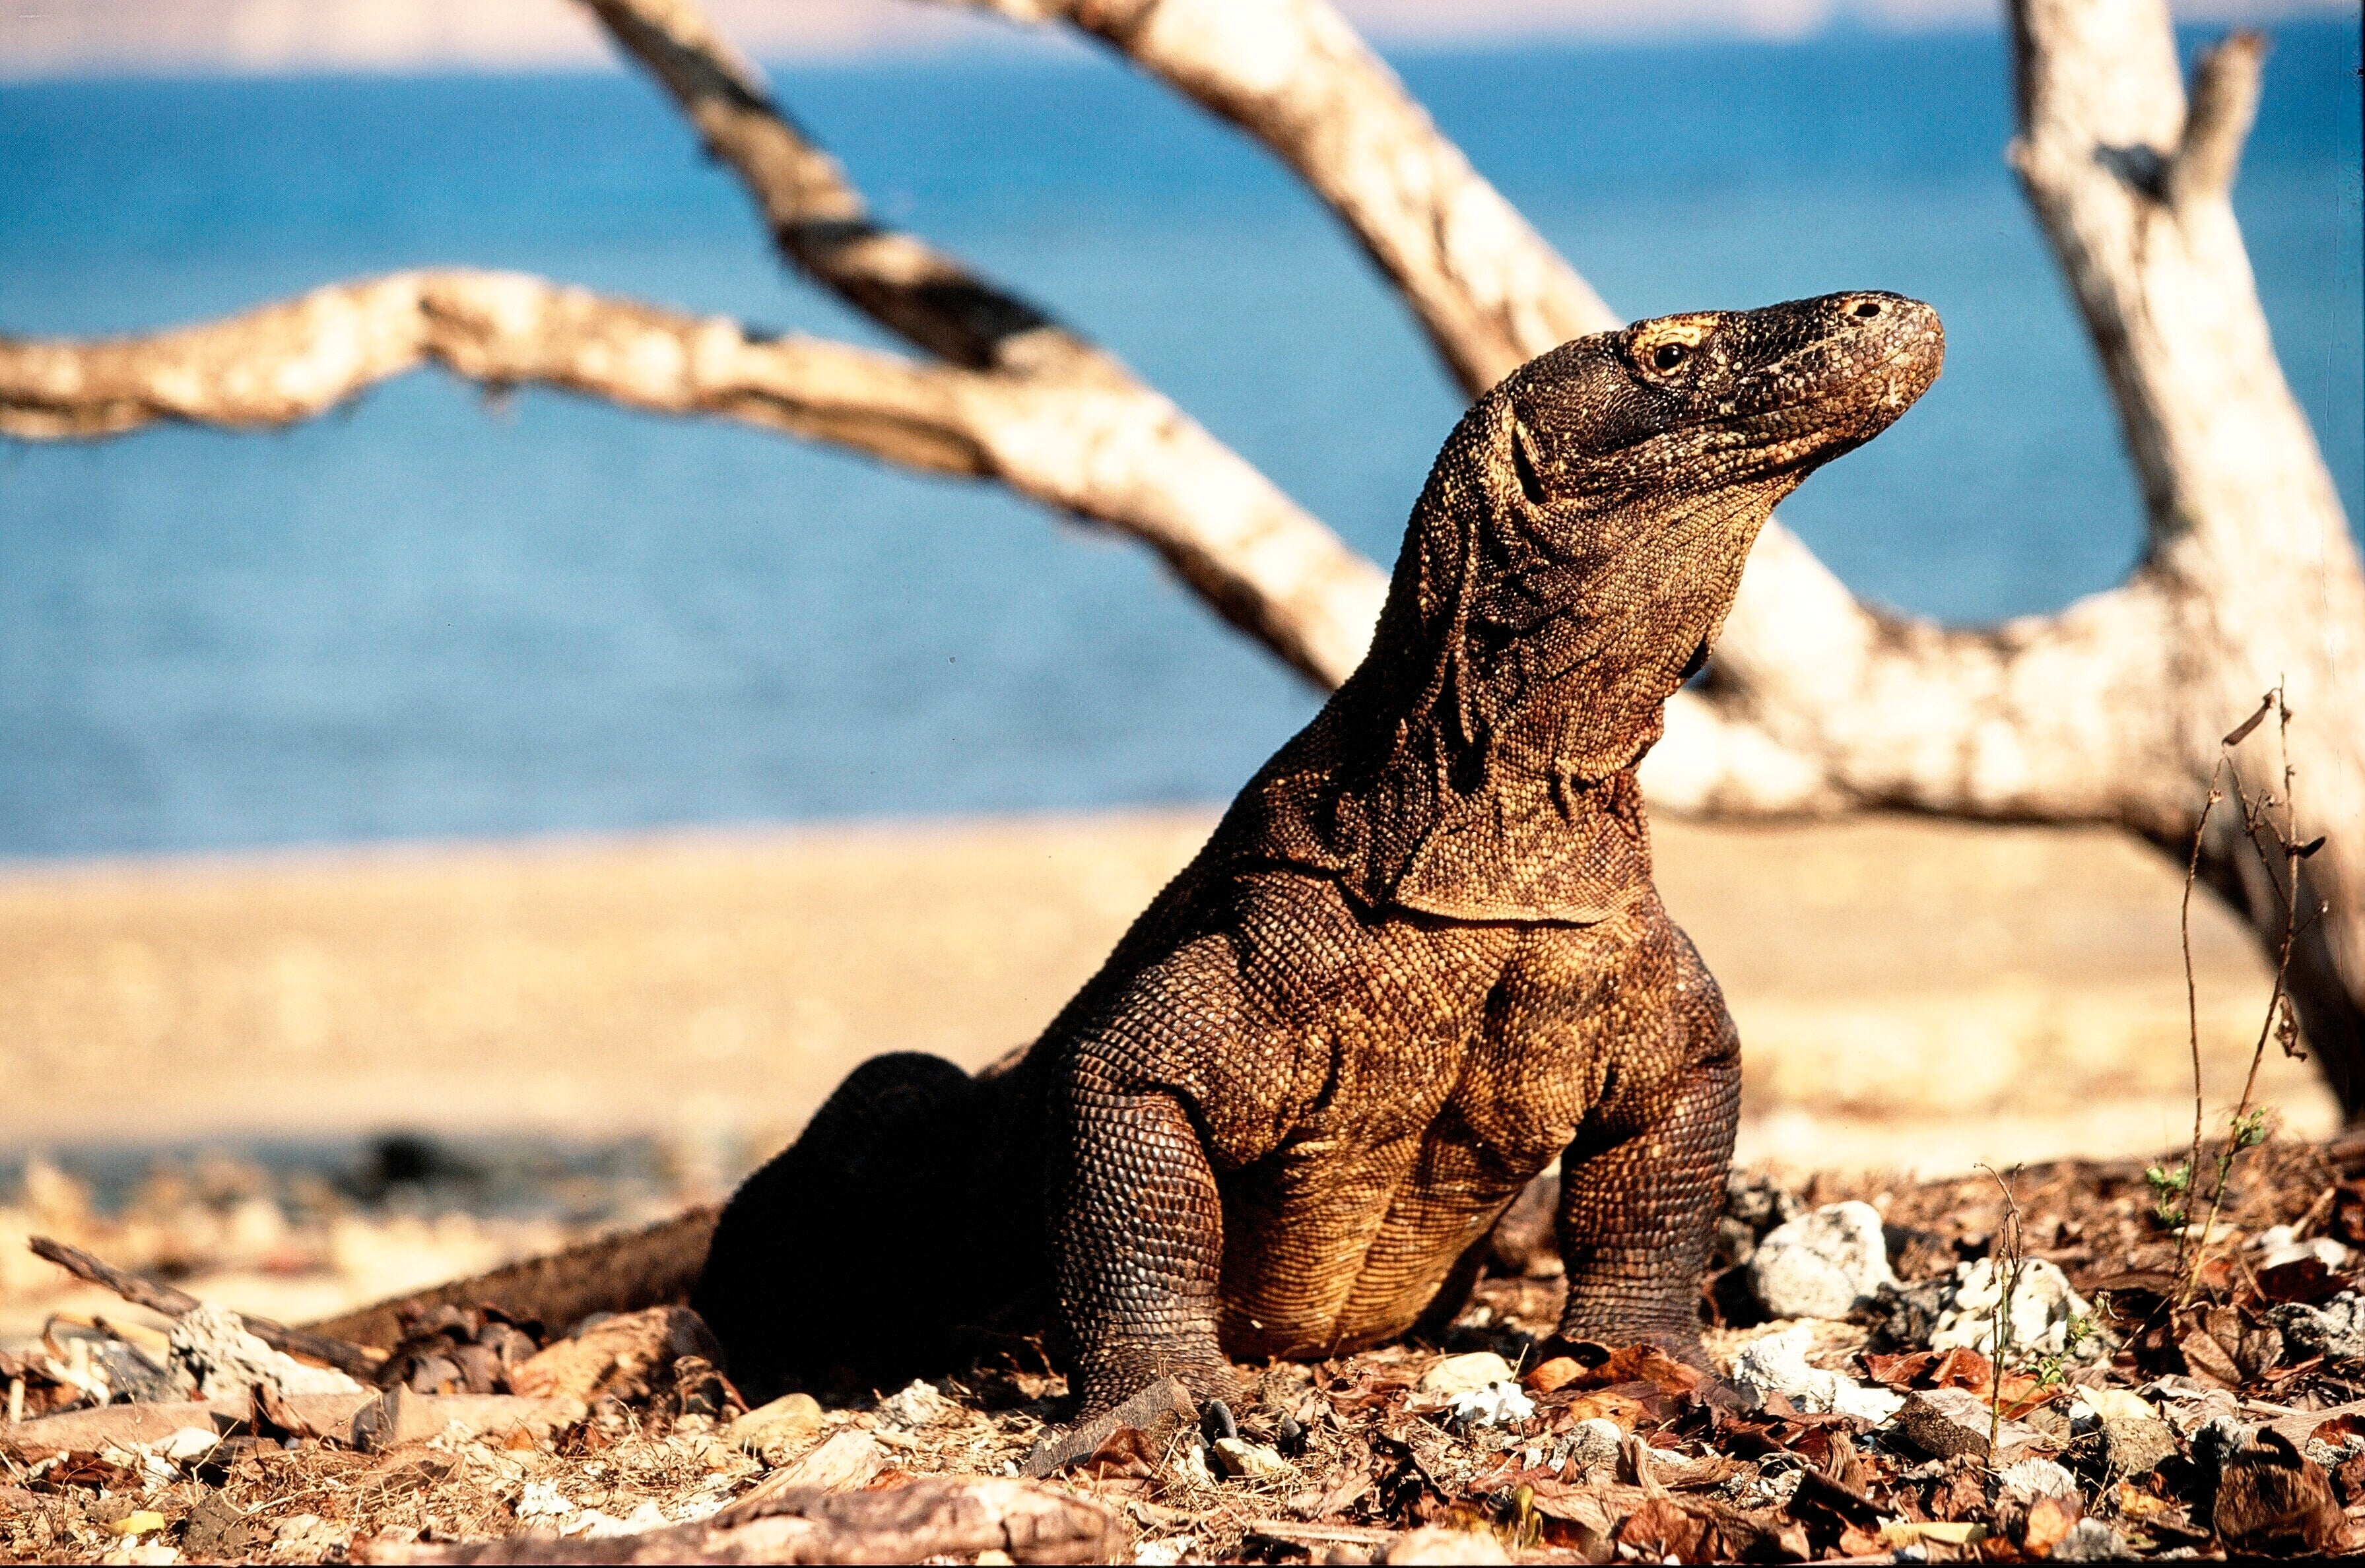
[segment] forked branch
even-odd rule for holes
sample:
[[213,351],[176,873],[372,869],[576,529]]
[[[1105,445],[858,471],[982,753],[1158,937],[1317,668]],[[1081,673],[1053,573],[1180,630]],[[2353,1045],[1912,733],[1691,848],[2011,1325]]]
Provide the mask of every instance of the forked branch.
[[970,368],[1081,375],[1097,372],[1116,383],[1131,380],[1120,365],[1050,319],[1048,313],[913,235],[878,225],[835,159],[813,142],[768,93],[756,73],[687,0],[582,0],[619,45],[644,66],[698,129],[710,153],[734,173],[750,194],[784,258],[857,308],[934,355]]
[[1337,680],[1360,656],[1383,585],[1376,573],[1204,430],[1146,388],[971,371],[808,338],[758,339],[728,319],[697,318],[519,274],[454,270],[409,273],[336,286],[221,321],[142,337],[92,343],[0,340],[0,433],[47,440],[118,434],[160,420],[257,429],[308,420],[375,384],[432,362],[488,387],[543,385],[660,413],[727,418],[928,471],[995,478],[1042,504],[1106,523],[1149,542],[1200,593],[1317,679]]
[[1063,22],[1096,37],[1148,73],[1263,142],[1329,206],[1407,302],[1465,393],[1476,397],[1528,359],[1575,337],[1615,328],[1623,322],[1444,135],[1395,76],[1327,0],[961,0],[1025,22]]

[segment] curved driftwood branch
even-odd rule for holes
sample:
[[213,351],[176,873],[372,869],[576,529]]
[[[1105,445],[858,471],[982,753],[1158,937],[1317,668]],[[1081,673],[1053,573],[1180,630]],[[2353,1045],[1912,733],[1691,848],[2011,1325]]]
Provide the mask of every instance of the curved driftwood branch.
[[[2149,680],[2120,723],[2149,722],[2111,758],[2122,773],[2122,820],[2170,846],[2190,843],[2224,734],[2280,684],[2294,714],[2289,734],[2300,838],[2330,835],[2320,853],[2264,871],[2228,813],[2220,813],[2203,854],[2206,869],[2273,951],[2284,932],[2285,867],[2296,868],[2302,929],[2290,961],[2301,1023],[2352,1116],[2365,1106],[2365,570],[2314,433],[2281,375],[2229,196],[2256,103],[2264,42],[2237,32],[2200,62],[2187,104],[2166,6],[2158,0],[2016,0],[2013,12],[2022,131],[2012,156],[2095,342],[2146,501],[2149,544],[2132,586],[2157,597],[2165,614],[2158,634],[2117,650],[2122,661],[2148,665]],[[2276,779],[2280,760],[2244,761],[2255,778]]]
[[1027,23],[1062,21],[1103,40],[1142,69],[1264,143],[1328,204],[1405,298],[1465,393],[1476,397],[1523,362],[1571,338],[1623,325],[1592,289],[1441,133],[1396,77],[1326,0],[963,0]]
[[1130,1560],[1130,1532],[1117,1515],[1093,1499],[1029,1481],[927,1476],[888,1490],[831,1494],[809,1488],[766,1500],[752,1507],[734,1507],[704,1521],[591,1540],[526,1534],[460,1545],[369,1544],[356,1560],[385,1563],[739,1563],[911,1562],[974,1558],[990,1551],[1019,1563],[1086,1563]]
[[403,273],[332,286],[221,320],[144,336],[86,343],[0,339],[0,433],[35,439],[115,435],[158,420],[261,429],[308,420],[375,385],[432,362],[489,387],[546,385],[655,412],[724,416],[853,448],[889,461],[936,472],[983,475],[993,466],[962,399],[962,373],[917,365],[875,352],[801,338],[760,342],[726,319],[698,319],[517,274],[454,269]]
[[913,363],[874,351],[806,338],[758,339],[730,319],[689,316],[514,274],[452,270],[409,273],[331,286],[221,321],[148,336],[90,343],[0,339],[0,432],[39,440],[111,435],[162,420],[252,429],[308,420],[369,386],[432,361],[489,387],[541,384],[656,412],[729,418],[926,471],[995,478],[1038,502],[1105,523],[1149,543],[1201,594],[1314,678],[1335,682],[1360,658],[1384,584],[1378,573],[1169,401],[1134,384],[1093,384]]
[[834,157],[818,146],[771,96],[757,73],[687,0],[581,0],[621,47],[647,71],[699,130],[709,153],[740,177],[786,260],[857,308],[934,355],[970,368],[1101,377],[1118,385],[1134,380],[1122,365],[1049,318],[1048,313],[916,237],[878,224]]
[[855,308],[935,356],[1002,378],[1044,421],[1025,442],[1034,464],[1015,460],[993,472],[1028,495],[1115,526],[1149,543],[1217,611],[1324,688],[1337,685],[1362,657],[1384,592],[1384,575],[1124,365],[1024,297],[915,236],[878,224],[835,161],[802,130],[689,0],[581,0],[619,45],[650,73],[698,129],[710,152],[740,177],[786,260]]

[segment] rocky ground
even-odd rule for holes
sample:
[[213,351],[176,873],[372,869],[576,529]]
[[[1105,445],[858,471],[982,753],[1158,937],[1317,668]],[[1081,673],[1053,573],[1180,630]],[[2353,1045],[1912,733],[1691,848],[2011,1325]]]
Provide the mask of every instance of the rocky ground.
[[[910,1387],[744,1408],[695,1316],[675,1307],[566,1326],[450,1309],[418,1320],[391,1354],[352,1361],[360,1380],[273,1351],[214,1305],[168,1317],[80,1303],[12,1341],[0,1362],[13,1421],[0,1430],[0,1551],[41,1561],[867,1560],[1187,1562],[2059,1559],[2322,1553],[2365,1544],[2365,1303],[2355,1291],[2365,1238],[2365,1145],[2277,1141],[2240,1152],[2206,1248],[2171,1224],[2178,1161],[2066,1162],[1947,1181],[1737,1174],[1703,1305],[1714,1376],[1640,1348],[1552,1341],[1560,1287],[1544,1238],[1548,1193],[1532,1192],[1500,1230],[1494,1268],[1446,1338],[1307,1366],[1244,1367],[1239,1401],[1199,1410],[1168,1389],[1060,1443],[1064,1385],[1031,1346]],[[412,1222],[436,1175],[420,1150],[381,1150],[353,1170],[155,1177],[111,1194],[49,1170],[8,1217],[249,1312],[222,1286],[319,1266],[335,1234]],[[573,1209],[478,1222],[555,1238],[663,1205],[662,1182],[646,1180],[609,1213],[583,1201],[600,1183],[577,1174]]]

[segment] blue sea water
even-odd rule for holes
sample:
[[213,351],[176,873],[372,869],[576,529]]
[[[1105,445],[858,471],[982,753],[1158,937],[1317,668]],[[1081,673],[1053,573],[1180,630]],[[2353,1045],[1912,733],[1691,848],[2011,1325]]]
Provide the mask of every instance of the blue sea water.
[[[1304,685],[1214,621],[1138,550],[974,485],[917,478],[741,428],[657,420],[541,392],[499,402],[428,373],[284,434],[157,431],[99,445],[0,447],[0,856],[33,857],[738,821],[1067,807],[1223,798],[1315,705]],[[2138,506],[2087,343],[2007,168],[2009,69],[2001,37],[1840,34],[1796,44],[1525,48],[1403,58],[1399,68],[1450,133],[1620,309],[1633,315],[1879,286],[1933,300],[1950,330],[1946,376],[1896,431],[1811,480],[1785,515],[1863,595],[1969,622],[2056,608],[2121,577],[2139,543]],[[120,332],[220,313],[347,275],[432,263],[515,267],[758,323],[878,340],[776,267],[741,197],[650,88],[625,75],[63,83],[0,86],[0,331],[29,335]],[[1108,62],[1022,52],[983,60],[779,70],[781,95],[839,153],[881,209],[1018,285],[1113,348],[1362,549],[1384,560],[1458,400],[1398,306],[1327,217],[1257,150]],[[2282,31],[2237,199],[2278,344],[2355,519],[2365,513],[2356,28],[2324,23]]]

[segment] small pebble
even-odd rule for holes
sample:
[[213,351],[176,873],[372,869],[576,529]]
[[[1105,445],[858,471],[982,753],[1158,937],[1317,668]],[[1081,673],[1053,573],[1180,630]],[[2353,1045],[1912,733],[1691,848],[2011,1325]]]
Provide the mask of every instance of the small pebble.
[[817,1402],[808,1394],[793,1393],[747,1412],[725,1428],[724,1438],[745,1451],[761,1456],[765,1451],[817,1431],[823,1423],[823,1413]]
[[1277,1481],[1295,1477],[1296,1468],[1273,1449],[1237,1437],[1218,1439],[1210,1446],[1215,1463],[1227,1477],[1255,1483]]
[[1417,1383],[1417,1393],[1435,1396],[1448,1396],[1475,1391],[1495,1383],[1508,1383],[1514,1377],[1512,1366],[1499,1355],[1483,1351],[1440,1358],[1426,1369]]

